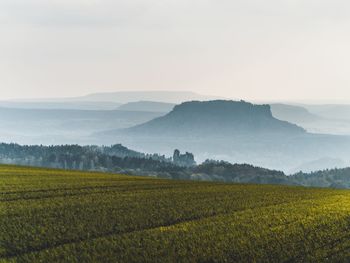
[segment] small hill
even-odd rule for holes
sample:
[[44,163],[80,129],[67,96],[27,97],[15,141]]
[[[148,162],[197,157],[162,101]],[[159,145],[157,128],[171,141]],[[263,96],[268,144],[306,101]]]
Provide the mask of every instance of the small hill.
[[325,104],[321,105],[303,105],[303,107],[307,108],[309,111],[325,118],[337,120],[350,120],[350,105],[344,104]]
[[149,101],[138,101],[136,102],[132,102],[124,104],[118,107],[117,110],[128,111],[133,111],[152,112],[162,112],[166,113],[171,111],[174,107],[177,104],[161,102]]
[[294,123],[305,123],[318,121],[323,120],[323,118],[314,114],[310,113],[307,109],[300,106],[289,105],[285,104],[271,104],[271,110],[274,117],[278,119],[288,121]]
[[278,133],[287,134],[305,133],[304,129],[288,122],[275,119],[272,115],[271,110],[269,105],[256,105],[242,101],[234,101],[216,100],[203,102],[197,101],[186,102],[176,106],[171,112],[162,117],[157,118],[148,122],[125,130],[127,133],[157,136],[189,136],[193,137],[200,136],[208,136],[213,137],[228,136],[240,134],[274,134]]
[[305,105],[301,106],[282,104],[271,104],[271,110],[274,117],[278,119],[294,123],[304,128],[309,132],[314,133],[341,135],[350,135],[350,122],[348,117],[350,108],[345,105]]
[[338,158],[324,157],[319,159],[310,161],[303,163],[297,167],[292,169],[289,172],[290,174],[297,173],[301,171],[305,173],[308,173],[319,170],[324,170],[332,168],[341,168],[346,166],[345,162],[342,159]]
[[289,177],[291,181],[297,182],[299,185],[315,187],[320,187],[343,188],[350,188],[350,168],[346,166],[346,168],[337,169],[339,168],[321,170],[308,173],[299,172]]

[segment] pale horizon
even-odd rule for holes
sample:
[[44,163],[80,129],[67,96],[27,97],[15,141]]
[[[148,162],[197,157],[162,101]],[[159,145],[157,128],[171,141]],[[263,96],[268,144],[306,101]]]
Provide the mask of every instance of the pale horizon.
[[1,100],[83,96],[90,93],[145,90],[184,90],[203,94],[250,101],[323,101],[345,103],[350,97],[350,76],[347,71],[350,66],[349,36],[350,22],[347,12],[350,8],[350,3],[338,0],[308,1],[283,1],[269,0],[262,3],[256,0],[246,1],[133,1],[81,1],[5,0],[0,3],[0,31],[2,38],[0,45],[0,78]]
[[[24,101],[22,102],[49,101],[55,99],[61,100],[78,98],[97,93],[118,93],[129,92],[133,93],[144,92],[191,92],[195,94],[204,96],[213,97],[221,97],[219,98],[213,98],[216,99],[229,100],[238,101],[242,100],[245,101],[258,104],[271,103],[279,103],[302,104],[308,104],[323,105],[332,104],[345,105],[350,104],[350,99],[289,99],[279,98],[273,99],[263,98],[259,99],[238,97],[228,97],[212,94],[186,90],[110,90],[108,91],[97,91],[88,93],[84,93],[71,95],[67,94],[66,96],[62,95],[56,96],[44,95],[40,96],[16,97],[9,97],[7,98],[1,97],[0,101],[19,102]],[[161,100],[153,100],[157,101],[161,102]],[[139,99],[134,102],[139,101]]]

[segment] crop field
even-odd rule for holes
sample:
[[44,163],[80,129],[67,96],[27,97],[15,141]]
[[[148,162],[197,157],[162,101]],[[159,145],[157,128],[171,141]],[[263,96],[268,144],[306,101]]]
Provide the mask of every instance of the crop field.
[[320,262],[324,261],[335,262],[350,260],[350,191],[337,190],[265,185],[246,185],[165,180],[133,176],[55,170],[10,166],[0,166],[0,262]]

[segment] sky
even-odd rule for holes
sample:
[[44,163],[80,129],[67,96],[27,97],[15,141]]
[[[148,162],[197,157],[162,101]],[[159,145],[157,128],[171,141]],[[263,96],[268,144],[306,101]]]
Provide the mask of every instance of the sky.
[[0,0],[0,99],[78,96],[94,92],[145,90],[187,90],[210,95],[218,95],[237,99],[256,100],[350,100],[350,1],[342,0],[154,0]]

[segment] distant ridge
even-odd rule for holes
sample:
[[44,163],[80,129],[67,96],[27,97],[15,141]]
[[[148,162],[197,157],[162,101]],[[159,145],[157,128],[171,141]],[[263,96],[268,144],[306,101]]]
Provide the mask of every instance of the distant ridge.
[[274,134],[278,133],[287,134],[299,134],[306,133],[304,129],[294,124],[276,119],[272,115],[271,110],[269,105],[256,105],[243,101],[213,100],[215,101],[196,101],[186,102],[176,106],[172,111],[164,116],[157,118],[146,123],[123,130],[127,133],[154,136],[201,136],[210,137],[253,134]]
[[[344,165],[348,165],[347,157],[350,151],[350,137],[308,133],[302,128],[295,124],[277,119],[273,116],[269,105],[257,105],[243,101],[213,100],[215,101],[190,101],[178,105],[170,112],[147,122],[123,129],[112,129],[94,133],[91,137],[103,144],[118,142],[142,152],[158,152],[162,154],[170,154],[175,148],[184,151],[188,151],[194,154],[199,162],[209,159],[223,160],[235,163],[250,163],[262,167],[286,171],[294,171],[296,167],[300,167],[304,164],[330,156],[334,158],[327,163],[331,167],[337,167],[335,160],[344,161]],[[318,163],[315,167],[321,167]]]
[[117,110],[129,111],[133,111],[152,112],[165,112],[165,113],[169,112],[173,109],[176,104],[170,103],[159,102],[151,101],[139,101],[135,102],[130,102],[122,105],[117,108]]
[[218,97],[202,95],[197,93],[185,91],[136,91],[126,92],[120,91],[122,92],[99,93],[95,93],[79,98],[83,100],[104,101],[114,101],[120,103],[125,103],[137,101],[159,101],[167,103],[180,103],[185,101],[194,100],[204,100],[217,99]]
[[58,102],[68,102],[72,101],[79,102],[85,101],[96,102],[121,103],[123,104],[125,103],[139,101],[156,101],[168,103],[179,103],[192,100],[206,100],[221,99],[223,97],[202,95],[194,92],[184,91],[120,91],[116,92],[106,92],[94,93],[83,96],[66,98],[51,98],[43,99],[21,100],[19,101],[35,101]]
[[284,120],[294,123],[305,123],[312,122],[321,121],[324,119],[323,118],[317,115],[310,112],[310,111],[303,107],[294,105],[282,104],[277,103],[275,104],[271,104],[270,103],[273,116],[277,118],[277,119]]

